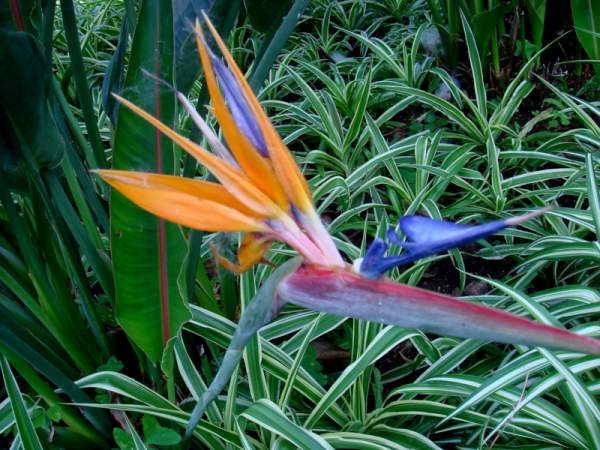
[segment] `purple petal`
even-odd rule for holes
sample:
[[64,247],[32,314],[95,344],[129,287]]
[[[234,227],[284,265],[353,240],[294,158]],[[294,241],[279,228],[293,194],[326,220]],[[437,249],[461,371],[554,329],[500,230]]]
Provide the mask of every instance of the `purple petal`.
[[392,229],[388,231],[388,240],[406,249],[404,253],[398,256],[386,257],[382,253],[379,259],[373,257],[364,259],[360,267],[360,273],[371,278],[376,278],[389,269],[402,265],[458,247],[485,237],[510,225],[507,221],[499,220],[475,226],[468,226],[445,221],[436,220],[420,216],[405,216],[400,219],[400,229],[412,242],[403,242]]
[[365,255],[360,263],[359,271],[369,273],[374,272],[378,273],[378,266],[381,260],[384,259],[384,255],[388,248],[388,244],[382,240],[377,238],[373,240],[373,241],[366,251]]
[[433,255],[447,250],[452,248],[456,248],[491,235],[507,227],[508,223],[503,220],[498,220],[475,226],[468,226],[445,221],[436,220],[418,216],[407,216],[400,219],[400,227],[403,233],[412,241],[419,245],[411,246],[411,253],[417,252],[421,255]]
[[239,84],[225,64],[211,52],[211,59],[223,93],[236,124],[243,134],[247,137],[250,142],[259,152],[263,157],[268,157],[268,150],[259,126]]
[[399,221],[400,228],[410,241],[417,243],[429,243],[444,238],[450,238],[453,236],[457,236],[464,232],[471,227],[447,221],[436,220],[421,216],[403,216]]

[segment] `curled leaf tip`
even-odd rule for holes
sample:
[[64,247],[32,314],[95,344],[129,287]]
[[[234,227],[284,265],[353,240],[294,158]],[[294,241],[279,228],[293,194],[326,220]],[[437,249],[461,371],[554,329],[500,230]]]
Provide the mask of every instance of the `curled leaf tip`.
[[555,208],[552,206],[548,206],[522,215],[509,218],[504,220],[508,226],[514,226],[537,217],[539,217],[548,212],[553,210]]

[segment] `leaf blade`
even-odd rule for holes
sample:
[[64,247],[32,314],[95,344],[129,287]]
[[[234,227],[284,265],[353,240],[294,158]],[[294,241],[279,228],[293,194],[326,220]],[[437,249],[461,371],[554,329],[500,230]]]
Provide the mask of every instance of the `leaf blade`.
[[[111,240],[116,292],[116,318],[132,340],[154,361],[159,361],[165,344],[189,318],[190,314],[177,286],[177,278],[186,254],[185,242],[181,230],[178,226],[156,218],[136,207],[115,191],[111,194]],[[159,82],[144,75],[141,70],[144,68],[159,78],[172,79],[173,53],[172,13],[170,3],[151,1],[144,1],[141,6],[138,21],[133,39],[131,55],[125,85],[130,91],[129,98],[164,121],[174,122],[174,98],[172,93],[160,89]],[[163,173],[173,173],[173,144],[150,125],[126,108],[121,108],[118,115],[113,156],[113,168],[127,170],[132,169]]]
[[24,448],[28,450],[43,450],[40,440],[35,431],[32,421],[28,414],[15,378],[6,359],[3,355],[0,359],[0,365],[6,389],[9,397],[12,410],[15,418],[18,435],[21,439]]

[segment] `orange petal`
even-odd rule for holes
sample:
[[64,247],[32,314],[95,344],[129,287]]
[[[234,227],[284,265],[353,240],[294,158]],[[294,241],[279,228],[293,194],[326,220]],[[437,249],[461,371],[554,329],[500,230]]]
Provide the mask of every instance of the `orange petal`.
[[267,161],[262,157],[236,125],[233,118],[226,105],[216,81],[211,60],[205,45],[200,24],[196,21],[196,41],[202,64],[207,85],[213,105],[213,111],[220,125],[228,145],[241,167],[248,177],[258,187],[284,209],[288,207],[287,199],[280,184]]
[[220,184],[202,180],[190,179],[176,176],[159,174],[144,172],[139,172],[119,170],[96,170],[94,172],[100,175],[105,181],[109,182],[114,181],[142,188],[164,190],[171,190],[191,195],[203,199],[212,201],[237,210],[248,216],[256,216],[255,212],[250,209],[238,200]]
[[235,209],[213,201],[200,198],[194,195],[167,187],[144,187],[129,180],[124,181],[122,177],[109,175],[105,177],[108,171],[103,171],[99,173],[105,181],[138,206],[157,216],[172,222],[192,228],[205,231],[222,231],[233,232],[240,231],[253,232],[268,231],[269,229],[264,223]]
[[247,234],[245,235],[238,251],[238,258],[239,264],[233,263],[218,253],[218,251],[214,245],[211,249],[216,260],[220,264],[228,270],[237,273],[243,273],[262,260],[264,255],[271,245],[272,241],[271,239],[263,237],[257,237],[251,234]]
[[236,197],[259,215],[276,218],[281,216],[283,212],[270,198],[252,184],[245,175],[219,158],[188,139],[182,136],[153,116],[129,101],[113,93],[113,95],[117,100],[154,126],[185,150],[192,155],[219,179],[225,188]]
[[207,16],[204,14],[205,20],[213,36],[228,64],[230,69],[240,85],[245,96],[256,118],[268,148],[270,157],[276,174],[288,196],[296,206],[302,210],[306,210],[312,207],[311,194],[305,179],[289,151],[283,142],[258,101],[238,66]]

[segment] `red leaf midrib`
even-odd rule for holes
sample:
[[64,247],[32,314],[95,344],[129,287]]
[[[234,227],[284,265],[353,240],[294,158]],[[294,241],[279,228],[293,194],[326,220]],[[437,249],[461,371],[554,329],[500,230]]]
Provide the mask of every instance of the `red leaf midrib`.
[[25,31],[25,28],[18,0],[10,0],[10,8],[17,31],[21,31],[19,32]]
[[[159,270],[160,290],[161,312],[161,327],[163,344],[164,346],[170,337],[169,314],[168,287],[167,255],[165,221],[159,218],[158,223],[159,257]],[[160,79],[160,37],[161,33],[160,22],[160,2],[157,3],[156,20],[156,35],[154,53],[155,57],[154,66],[154,74],[156,80]],[[163,173],[162,136],[159,130],[155,128],[155,147],[156,167],[157,173]],[[160,94],[160,83],[155,81],[154,91],[155,105],[155,117],[160,120],[161,113]]]

